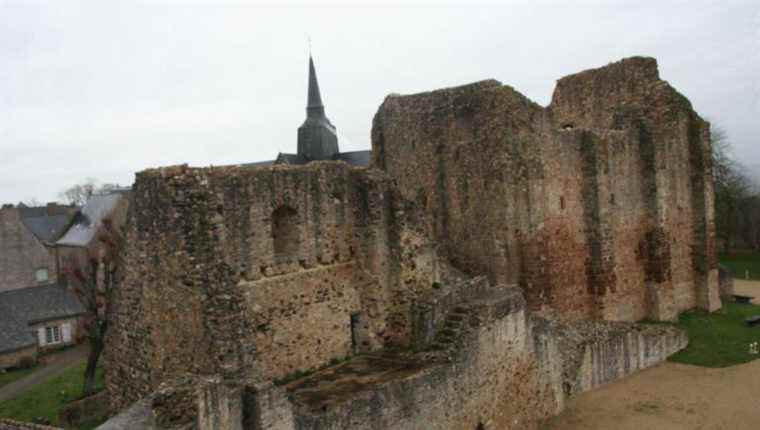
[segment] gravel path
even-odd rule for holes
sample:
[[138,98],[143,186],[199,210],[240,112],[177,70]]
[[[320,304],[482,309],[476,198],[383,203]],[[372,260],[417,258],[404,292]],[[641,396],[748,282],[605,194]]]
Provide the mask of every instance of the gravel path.
[[88,349],[86,345],[81,345],[50,357],[49,363],[44,365],[36,371],[23,378],[15,381],[0,388],[0,402],[12,399],[22,394],[28,389],[40,383],[44,382],[61,374],[67,369],[80,363],[86,359]]
[[[749,363],[720,369],[712,369],[667,362],[598,389],[584,393],[569,401],[565,411],[541,429],[548,430],[635,430],[650,429],[673,430],[755,430],[760,428],[760,359]],[[760,327],[757,336],[760,341]]]

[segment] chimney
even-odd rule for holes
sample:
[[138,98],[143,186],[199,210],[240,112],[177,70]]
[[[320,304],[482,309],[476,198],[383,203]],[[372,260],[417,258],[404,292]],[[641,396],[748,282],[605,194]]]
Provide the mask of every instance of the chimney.
[[46,206],[46,212],[48,216],[52,216],[57,214],[58,210],[58,206],[56,202],[48,202]]

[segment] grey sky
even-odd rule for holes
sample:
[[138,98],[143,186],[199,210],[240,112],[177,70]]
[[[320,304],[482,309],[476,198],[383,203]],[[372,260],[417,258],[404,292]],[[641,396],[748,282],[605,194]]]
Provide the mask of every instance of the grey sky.
[[495,77],[544,106],[548,103],[557,78],[637,54],[657,57],[661,76],[689,98],[699,113],[725,128],[744,164],[760,166],[760,3],[756,1],[511,2],[478,5],[418,3],[415,7],[344,7],[357,2],[334,3],[305,9],[257,6],[245,2],[179,1],[152,2],[0,0],[0,203],[30,199],[53,200],[60,190],[87,177],[131,185],[136,170],[172,164],[217,165],[272,159],[280,151],[295,152],[296,130],[305,117],[307,70],[306,34],[312,36],[314,57],[327,114],[345,139],[340,142],[342,150],[369,149],[372,116],[387,93],[413,93]]

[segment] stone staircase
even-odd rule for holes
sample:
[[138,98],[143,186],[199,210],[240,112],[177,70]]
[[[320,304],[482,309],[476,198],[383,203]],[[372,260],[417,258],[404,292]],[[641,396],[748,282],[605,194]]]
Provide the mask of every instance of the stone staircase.
[[459,342],[462,338],[468,327],[468,322],[473,308],[467,303],[463,303],[455,306],[453,310],[447,315],[442,326],[437,332],[431,345],[431,349],[451,353],[455,351],[459,346]]
[[457,360],[461,352],[466,349],[465,344],[469,333],[488,321],[493,319],[497,313],[508,313],[511,309],[524,307],[524,302],[521,294],[517,288],[502,286],[489,286],[479,290],[464,300],[448,308],[446,313],[442,320],[436,324],[435,332],[431,341],[427,346],[426,350],[430,352],[430,359],[436,358],[451,362]]

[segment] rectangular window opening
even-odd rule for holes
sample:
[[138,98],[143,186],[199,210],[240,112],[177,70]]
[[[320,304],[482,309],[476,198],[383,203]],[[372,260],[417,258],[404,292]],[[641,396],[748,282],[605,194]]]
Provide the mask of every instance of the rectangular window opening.
[[61,338],[60,327],[56,326],[45,327],[45,336],[46,344],[59,343],[61,342]]
[[358,333],[360,322],[360,313],[354,313],[350,315],[351,342],[352,352],[357,353],[358,346],[359,342]]

